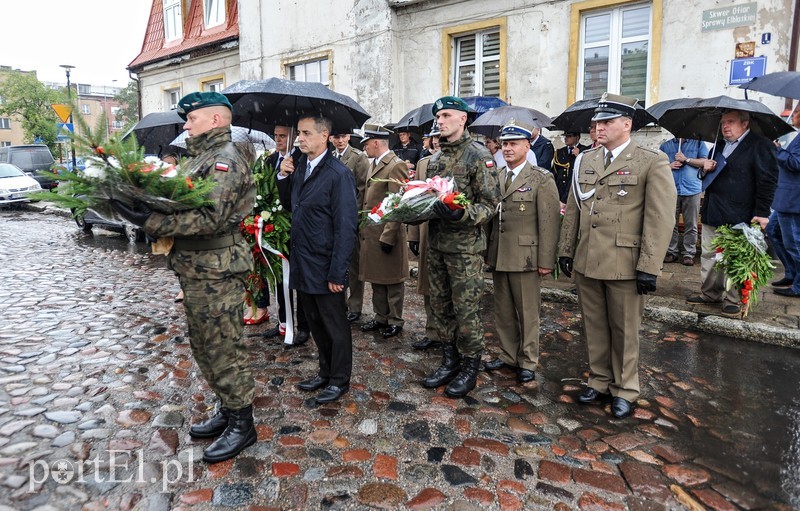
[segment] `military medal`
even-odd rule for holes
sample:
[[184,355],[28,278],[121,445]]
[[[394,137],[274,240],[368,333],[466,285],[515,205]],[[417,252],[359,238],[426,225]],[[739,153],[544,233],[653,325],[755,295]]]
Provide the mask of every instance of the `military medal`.
[[524,212],[525,210],[526,209],[524,204],[520,204],[519,209],[520,212]]

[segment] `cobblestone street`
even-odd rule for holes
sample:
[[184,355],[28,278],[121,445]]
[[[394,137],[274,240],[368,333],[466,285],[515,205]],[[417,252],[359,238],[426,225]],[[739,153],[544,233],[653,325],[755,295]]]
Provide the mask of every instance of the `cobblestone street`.
[[[616,422],[604,408],[575,404],[587,371],[586,350],[576,305],[543,301],[540,365],[535,382],[520,387],[511,371],[481,372],[477,388],[463,401],[423,388],[418,381],[439,364],[439,352],[418,352],[409,347],[423,332],[423,301],[407,283],[404,332],[390,342],[354,328],[354,369],[350,392],[339,402],[321,406],[295,384],[317,372],[314,342],[290,350],[262,335],[272,324],[245,327],[257,384],[255,411],[259,441],[233,460],[210,466],[199,460],[208,441],[191,440],[188,425],[204,419],[215,404],[190,354],[182,305],[172,303],[179,287],[163,256],[151,256],[145,243],[131,245],[123,235],[100,230],[84,234],[71,219],[24,208],[0,211],[0,510],[192,509],[294,510],[329,509],[539,510],[800,509],[800,353],[795,349],[714,336],[648,321],[643,325],[641,363],[642,397],[632,418]],[[483,313],[487,331],[486,361],[497,353],[491,295],[485,295]],[[368,304],[363,319],[372,319]]]

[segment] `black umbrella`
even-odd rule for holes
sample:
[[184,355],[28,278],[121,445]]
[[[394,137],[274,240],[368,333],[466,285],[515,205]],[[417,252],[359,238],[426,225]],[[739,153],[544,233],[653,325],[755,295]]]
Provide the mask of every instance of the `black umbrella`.
[[403,129],[421,134],[429,132],[434,121],[434,117],[432,111],[433,103],[428,103],[413,109],[408,112],[391,128],[398,131]]
[[552,121],[549,117],[537,110],[519,106],[513,106],[509,105],[496,108],[480,115],[469,127],[470,132],[481,134],[490,138],[495,139],[499,137],[501,129],[512,120],[529,126],[535,128],[546,128],[551,125]]
[[371,116],[350,97],[333,91],[321,83],[313,82],[304,82],[274,78],[264,80],[242,80],[224,89],[222,93],[228,97],[233,106],[234,124],[271,133],[275,125],[294,126],[302,115],[322,114],[334,123],[334,133],[348,133],[362,125]]
[[493,109],[508,105],[506,102],[496,97],[488,96],[470,96],[461,98],[467,103],[467,105],[480,115]]
[[646,109],[654,118],[658,119],[668,110],[675,108],[684,107],[694,103],[702,99],[703,98],[680,98],[662,101],[652,105]]
[[155,112],[146,115],[123,136],[123,140],[131,136],[135,136],[138,144],[145,149],[145,153],[160,155],[183,130],[185,122],[174,109],[167,112]]
[[740,88],[745,89],[745,97],[747,97],[747,90],[751,90],[763,92],[775,96],[787,98],[800,99],[800,72],[787,71],[781,72],[774,72],[755,78],[747,84],[740,85]]
[[754,132],[759,133],[772,140],[795,130],[761,102],[753,100],[745,100],[735,99],[728,96],[718,96],[713,98],[703,99],[682,107],[672,108],[663,113],[657,123],[670,132],[676,137],[690,139],[701,139],[713,143],[721,137],[720,124],[722,115],[728,110],[739,110],[748,112],[750,116],[749,128]]
[[[599,102],[599,98],[594,98],[576,101],[555,118],[551,121],[554,128],[567,132],[588,133],[594,112],[597,107]],[[633,119],[633,131],[640,129],[648,124],[656,122],[656,119],[643,107],[637,103],[635,113]]]

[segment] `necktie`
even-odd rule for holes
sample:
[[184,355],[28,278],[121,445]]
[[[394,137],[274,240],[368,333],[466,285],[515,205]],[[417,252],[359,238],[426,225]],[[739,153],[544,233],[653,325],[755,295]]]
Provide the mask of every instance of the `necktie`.
[[284,158],[281,156],[280,155],[277,161],[276,169],[279,171],[280,171],[280,167],[282,162]]
[[343,154],[336,152],[338,153],[334,153],[336,154],[336,158],[339,159],[341,159],[342,155]]
[[507,191],[511,188],[513,179],[514,176],[512,171],[507,171],[507,174],[505,182],[505,190]]
[[607,151],[606,154],[604,165],[604,169],[605,167],[607,169],[610,165],[612,161],[612,155],[611,151]]
[[306,171],[305,174],[304,181],[308,179],[310,176],[312,171],[310,163],[307,163]]

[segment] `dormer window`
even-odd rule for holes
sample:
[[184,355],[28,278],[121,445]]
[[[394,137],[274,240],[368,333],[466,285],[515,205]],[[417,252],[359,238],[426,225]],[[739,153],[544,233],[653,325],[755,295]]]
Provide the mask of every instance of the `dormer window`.
[[203,0],[204,16],[204,27],[207,29],[223,24],[225,21],[225,0]]
[[182,23],[181,0],[163,0],[165,41],[170,41],[182,38]]

